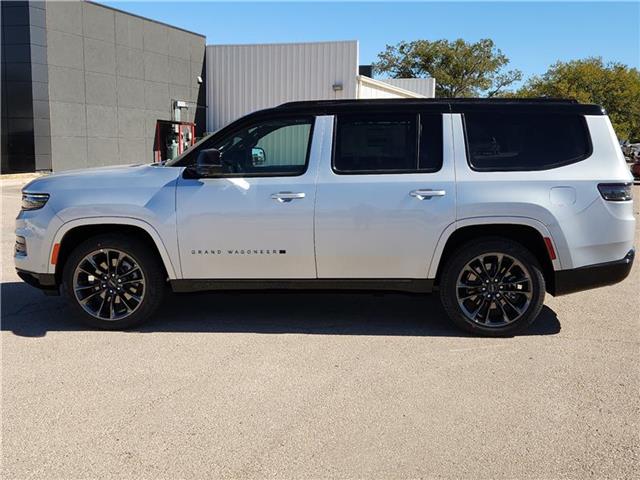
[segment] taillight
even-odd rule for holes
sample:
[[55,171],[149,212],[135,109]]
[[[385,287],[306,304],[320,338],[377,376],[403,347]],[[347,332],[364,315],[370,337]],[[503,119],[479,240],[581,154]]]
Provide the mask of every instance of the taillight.
[[610,201],[628,201],[633,199],[632,191],[632,183],[607,183],[605,184],[599,184],[598,189],[605,200]]

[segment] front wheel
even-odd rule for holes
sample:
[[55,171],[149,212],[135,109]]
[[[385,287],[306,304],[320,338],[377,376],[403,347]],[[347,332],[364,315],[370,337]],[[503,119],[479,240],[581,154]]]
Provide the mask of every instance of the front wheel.
[[531,324],[540,313],[544,301],[545,289],[545,280],[538,262],[530,252],[517,242],[505,239],[484,239],[467,243],[451,256],[445,265],[440,284],[440,296],[445,311],[455,324],[468,331],[487,336],[509,336],[523,330]]
[[128,328],[139,325],[150,317],[160,305],[164,288],[164,276],[161,264],[145,243],[126,236],[113,234],[91,237],[73,250],[65,264],[63,272],[63,288],[73,306],[87,324],[94,327],[111,330]]

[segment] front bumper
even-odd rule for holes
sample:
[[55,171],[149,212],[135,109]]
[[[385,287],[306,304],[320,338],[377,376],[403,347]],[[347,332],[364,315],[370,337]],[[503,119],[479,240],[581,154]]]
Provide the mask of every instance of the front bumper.
[[554,282],[553,289],[548,292],[554,296],[558,296],[614,284],[622,281],[629,275],[635,256],[635,249],[632,249],[620,260],[582,267],[573,269],[556,271],[554,274]]
[[47,295],[51,295],[55,296],[60,294],[59,290],[59,286],[56,281],[55,274],[46,274],[30,272],[16,268],[17,275],[26,283],[32,286],[40,289]]

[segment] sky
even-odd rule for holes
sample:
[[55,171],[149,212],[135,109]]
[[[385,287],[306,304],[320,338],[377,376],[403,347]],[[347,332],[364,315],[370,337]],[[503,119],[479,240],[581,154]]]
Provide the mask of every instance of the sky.
[[221,3],[215,2],[138,2],[106,1],[100,3],[206,35],[208,44],[233,44],[299,42],[336,40],[359,40],[360,64],[371,64],[387,44],[420,39],[434,40],[439,39],[475,41],[482,38],[490,38],[512,60],[508,68],[519,68],[526,77],[544,73],[550,65],[559,60],[565,61],[592,56],[601,56],[606,61],[617,61],[640,69],[640,2],[468,2],[373,2],[319,2],[252,3],[246,2]]

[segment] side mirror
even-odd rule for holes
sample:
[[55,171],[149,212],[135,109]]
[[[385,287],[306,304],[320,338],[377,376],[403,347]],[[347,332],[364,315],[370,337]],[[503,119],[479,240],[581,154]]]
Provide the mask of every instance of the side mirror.
[[264,149],[260,147],[253,147],[251,152],[252,160],[252,165],[255,166],[260,166],[265,164],[266,160],[266,155]]
[[211,149],[204,149],[199,152],[196,162],[196,174],[201,177],[208,177],[220,175],[222,172],[222,166],[220,152],[218,149],[213,148]]

